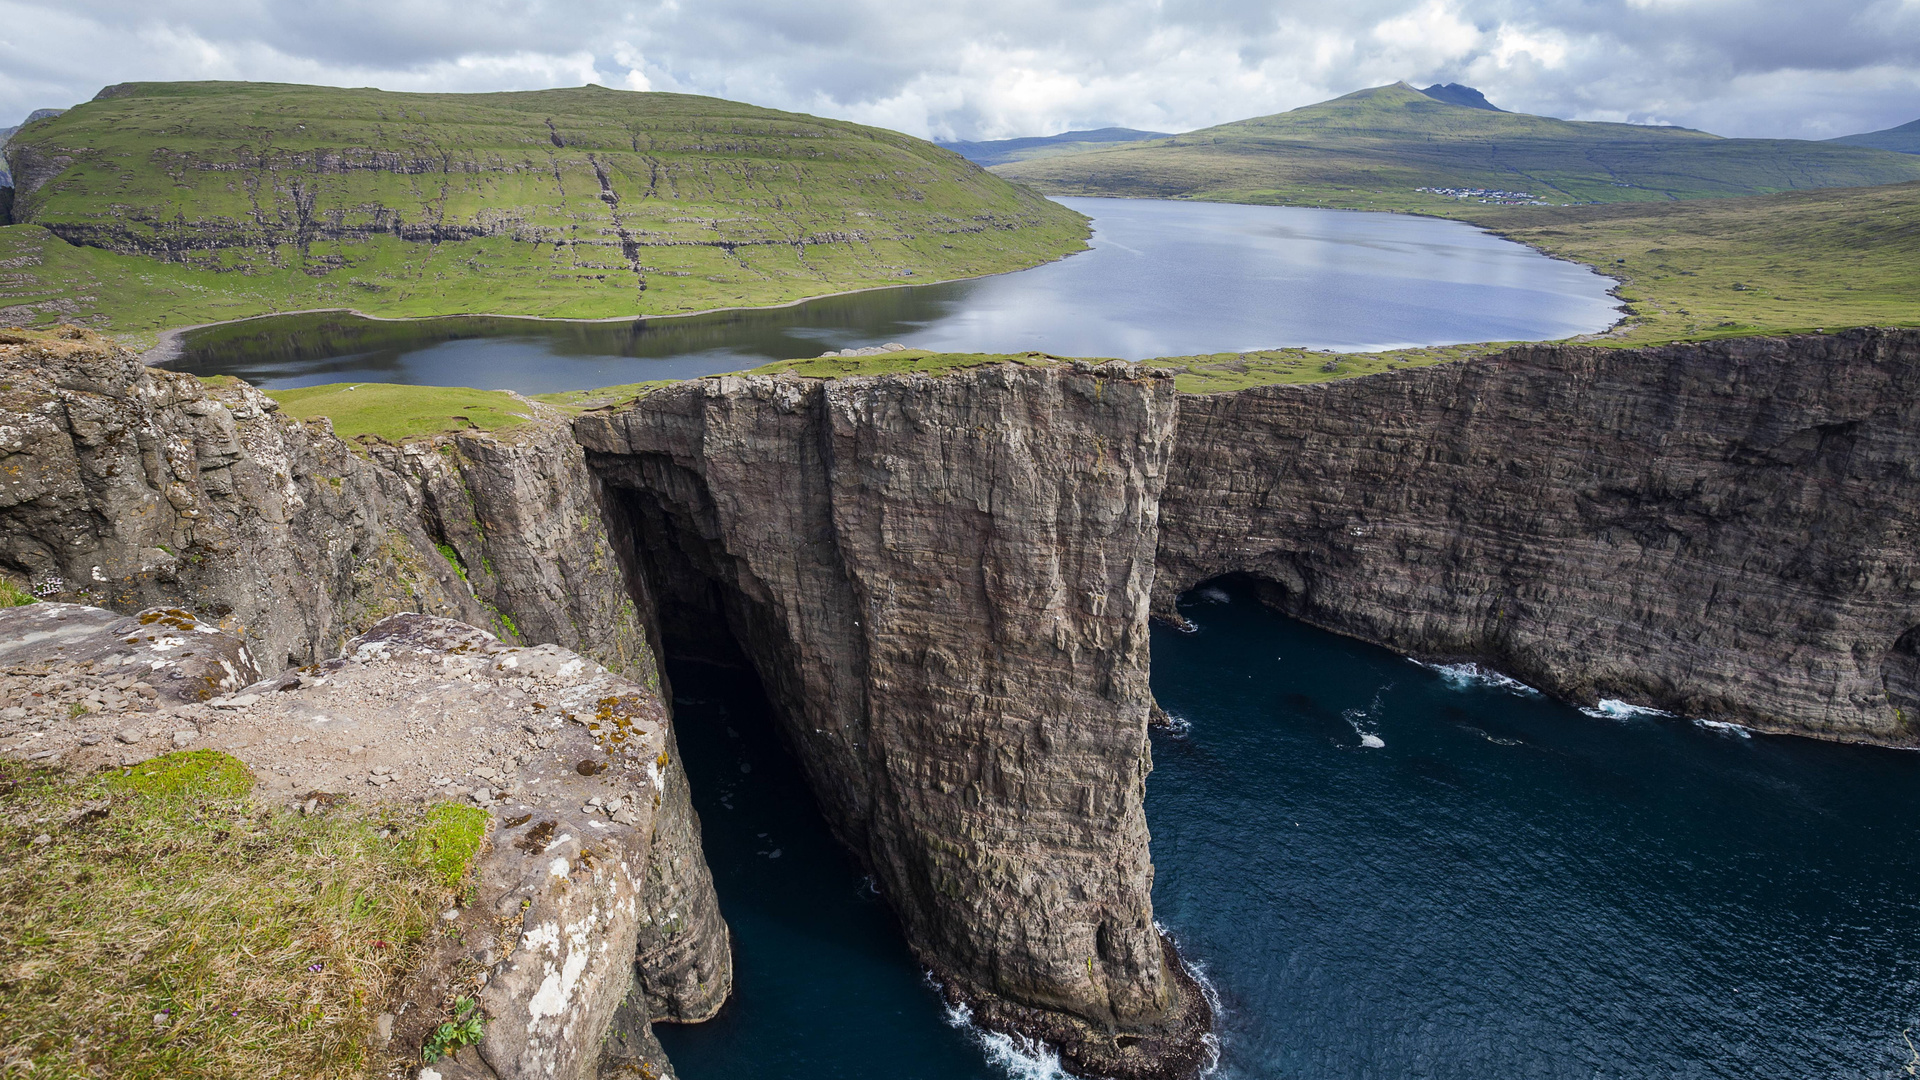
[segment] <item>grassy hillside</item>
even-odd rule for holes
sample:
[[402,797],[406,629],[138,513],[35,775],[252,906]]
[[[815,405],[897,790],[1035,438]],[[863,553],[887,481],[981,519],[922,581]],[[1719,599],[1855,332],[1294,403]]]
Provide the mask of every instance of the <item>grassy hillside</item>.
[[95,100],[20,132],[6,149],[18,184],[13,226],[0,231],[0,319],[77,321],[129,332],[279,310],[342,306],[390,316],[491,312],[569,317],[615,317],[769,303],[855,288],[945,279],[1022,268],[1081,248],[1085,220],[926,142],[879,129],[694,96],[589,88],[481,95],[419,94],[249,83],[148,83],[111,87]]
[[1874,132],[1843,136],[1829,141],[1833,143],[1872,148],[1908,154],[1920,154],[1920,119],[1906,124]]
[[1745,195],[1811,188],[1876,185],[1920,179],[1920,158],[1843,144],[1780,140],[1727,139],[1687,129],[1570,121],[1449,104],[1402,84],[1361,91],[1313,106],[1162,139],[998,166],[993,171],[1055,193],[1201,198],[1224,201],[1458,213],[1464,200],[1417,190],[1421,188],[1476,188],[1519,193],[1549,204],[1639,202]]

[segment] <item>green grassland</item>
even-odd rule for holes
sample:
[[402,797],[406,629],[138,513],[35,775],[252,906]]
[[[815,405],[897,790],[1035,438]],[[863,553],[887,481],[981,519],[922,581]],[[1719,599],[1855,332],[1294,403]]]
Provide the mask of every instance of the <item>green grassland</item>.
[[111,88],[98,99],[23,129],[7,148],[18,186],[13,225],[0,231],[0,320],[32,325],[67,320],[128,334],[276,311],[347,307],[383,317],[492,312],[586,319],[777,303],[851,289],[950,279],[1024,268],[1082,248],[1086,220],[926,142],[879,129],[695,96],[585,88],[504,94],[417,94],[249,83],[146,83]]
[[486,813],[473,807],[362,809],[346,805],[308,816],[252,800],[253,779],[239,760],[206,750],[165,755],[130,769],[84,775],[0,760],[0,764],[0,997],[0,1045],[10,1075],[73,1077],[358,1077],[385,1073],[372,1048],[375,1016],[421,956],[440,908],[461,889],[485,835]]
[[1447,213],[1458,213],[1462,200],[1416,191],[1421,187],[1472,188],[1525,192],[1546,203],[1638,202],[1746,195],[1812,188],[1877,185],[1920,179],[1920,157],[1843,144],[1784,140],[1726,139],[1689,129],[1572,121],[1470,108],[1434,100],[1403,83],[1356,92],[1324,103],[1166,138],[995,166],[993,171],[1055,194],[1090,194]]
[[1631,306],[1628,322],[1600,341],[1627,345],[1868,325],[1903,327],[1920,326],[1920,182],[1880,187],[1794,192],[1762,197],[1659,204],[1565,207],[1476,207],[1468,219],[1499,234],[1558,256],[1593,265],[1623,281],[1616,293]]
[[467,430],[496,431],[517,426],[533,419],[537,408],[512,392],[378,383],[344,383],[266,391],[286,415],[303,420],[318,417],[330,418],[336,435],[348,440],[369,436],[391,442]]

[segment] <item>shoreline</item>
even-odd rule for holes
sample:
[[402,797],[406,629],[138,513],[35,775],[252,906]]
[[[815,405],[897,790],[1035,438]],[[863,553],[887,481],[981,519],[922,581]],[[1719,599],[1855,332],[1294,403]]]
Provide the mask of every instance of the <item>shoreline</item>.
[[160,331],[155,345],[139,354],[143,366],[156,366],[177,359],[182,351],[180,338],[195,331],[259,320],[310,314],[342,313],[369,321],[396,323],[475,318],[511,319],[542,323],[563,323],[587,325],[692,318],[734,312],[771,311],[794,307],[815,301],[876,291],[917,288],[979,280],[1021,272],[1056,263],[1091,250],[1092,230],[1091,226],[1081,248],[1029,266],[989,273],[901,284],[868,286],[806,296],[775,304],[725,306],[667,315],[636,314],[586,318],[573,318],[517,314],[463,312],[420,316],[374,316],[350,307],[326,307],[273,312],[171,328]]

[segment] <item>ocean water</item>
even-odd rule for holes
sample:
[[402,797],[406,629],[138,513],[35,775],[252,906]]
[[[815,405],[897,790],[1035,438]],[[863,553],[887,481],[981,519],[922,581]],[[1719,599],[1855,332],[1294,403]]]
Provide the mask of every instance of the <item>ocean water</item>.
[[943,351],[1022,352],[1133,359],[1292,346],[1349,351],[1482,341],[1548,340],[1605,329],[1619,317],[1609,279],[1458,222],[1409,215],[1155,200],[1059,199],[1093,218],[1091,250],[1029,270],[958,282],[873,290],[785,307],[741,310],[687,317],[598,323],[477,318],[377,321],[335,312],[256,319],[190,333],[168,367],[201,375],[233,375],[268,388],[365,381],[464,386],[538,393],[737,371],[774,361],[894,342]]
[[[1148,784],[1158,915],[1221,997],[1221,1078],[1783,1078],[1908,1076],[1904,1030],[1920,1025],[1920,754],[1773,737],[1617,707],[1590,715],[1484,670],[1431,667],[1279,617],[1228,584],[1190,593],[1181,606],[1196,632],[1155,627],[1153,685],[1181,730],[1154,735],[1156,769]],[[680,737],[724,911],[736,933],[737,997],[712,1024],[660,1030],[683,1080],[832,1077],[993,1080],[1058,1076],[1044,1059],[955,1024],[910,958],[886,909],[827,833],[750,680],[731,670],[683,665],[673,668]]]
[[1235,589],[1213,586],[1181,605],[1197,632],[1155,629],[1153,687],[1163,707],[1186,723],[1184,735],[1157,738],[1148,805],[1156,867],[1156,909],[1224,999],[1222,1078],[1892,1077],[1914,1059],[1901,1033],[1920,1024],[1920,754],[1747,733],[1614,705],[1588,714],[1486,672],[1433,668],[1278,617]]

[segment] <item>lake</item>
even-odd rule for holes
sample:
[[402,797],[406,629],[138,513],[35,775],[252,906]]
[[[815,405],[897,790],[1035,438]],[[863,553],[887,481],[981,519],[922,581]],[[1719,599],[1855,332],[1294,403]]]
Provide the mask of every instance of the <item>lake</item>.
[[745,309],[694,316],[597,323],[468,317],[389,321],[332,313],[258,318],[187,333],[167,367],[203,375],[230,374],[267,388],[361,381],[463,386],[541,393],[661,379],[684,379],[889,342],[948,352],[1046,352],[1058,355],[1138,359],[1288,346],[1355,351],[1487,341],[1551,340],[1605,329],[1619,317],[1611,281],[1584,266],[1550,258],[1462,223],[1410,215],[1176,201],[1062,198],[1095,222],[1090,250],[1042,266],[989,278],[865,291],[778,308]]
[[[1920,1012],[1920,754],[1762,735],[1627,710],[1596,716],[1467,669],[1438,669],[1277,616],[1231,585],[1191,593],[1180,606],[1197,630],[1154,629],[1153,687],[1182,730],[1156,734],[1147,808],[1153,839],[1156,913],[1222,999],[1220,1080],[1351,1078],[1593,1078],[1906,1076],[1903,1034]],[[1039,1080],[1060,1075],[1048,1062],[955,1022],[912,961],[886,908],[821,823],[752,681],[729,670],[682,665],[673,670],[678,731],[723,909],[736,934],[737,996],[707,1025],[658,1029],[682,1080],[914,1077],[918,1080]]]

